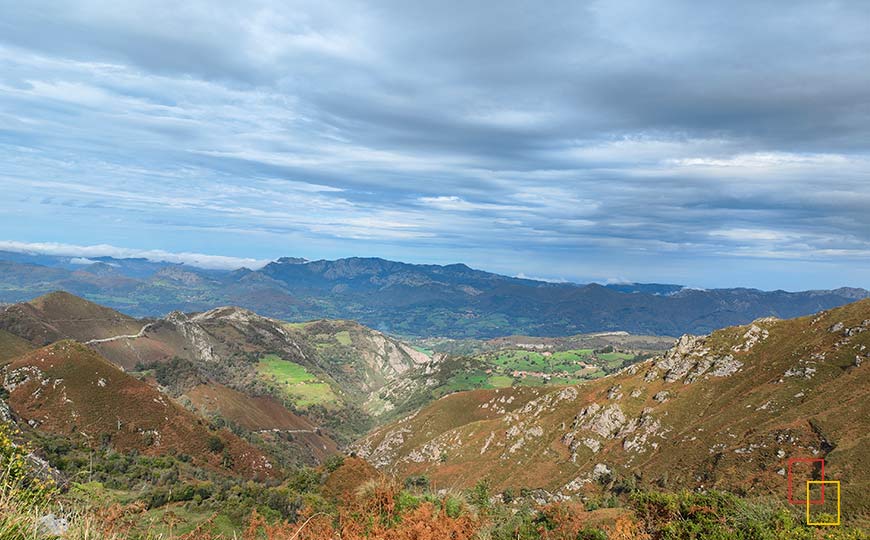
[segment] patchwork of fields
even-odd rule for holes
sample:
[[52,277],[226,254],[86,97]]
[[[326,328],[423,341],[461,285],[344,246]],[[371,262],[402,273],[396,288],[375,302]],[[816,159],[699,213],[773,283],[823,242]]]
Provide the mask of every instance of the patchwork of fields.
[[511,348],[477,354],[473,358],[476,368],[454,374],[435,390],[436,397],[459,391],[484,388],[503,388],[515,386],[569,385],[598,378],[630,364],[639,359],[640,355],[634,353],[618,351],[611,348],[597,350],[589,348],[558,351],[538,351],[516,348]]

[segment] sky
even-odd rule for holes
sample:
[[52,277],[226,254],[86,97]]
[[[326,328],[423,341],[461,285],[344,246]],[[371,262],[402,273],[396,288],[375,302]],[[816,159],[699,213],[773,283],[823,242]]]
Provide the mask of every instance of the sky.
[[78,1],[0,1],[0,246],[79,255],[134,254],[183,260],[208,255],[215,266],[253,265],[285,255],[312,259],[370,255],[416,263],[462,263],[500,273],[553,280],[666,282],[702,287],[742,286],[791,290],[870,284],[870,2],[813,0],[708,2],[635,0],[520,2],[388,1]]

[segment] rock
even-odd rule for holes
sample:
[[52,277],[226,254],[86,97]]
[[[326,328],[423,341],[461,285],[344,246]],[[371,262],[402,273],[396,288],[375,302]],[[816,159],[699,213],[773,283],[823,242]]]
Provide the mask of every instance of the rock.
[[[603,408],[599,404],[592,403],[578,413],[571,426],[572,430],[564,434],[561,440],[570,450],[572,454],[572,461],[576,460],[578,448],[582,445],[590,449],[593,453],[598,451],[602,445],[600,441],[593,437],[588,437],[589,433],[583,434],[584,431],[592,433],[602,438],[609,439],[615,438],[620,429],[626,424],[626,418],[618,404],[612,404]],[[581,435],[586,435],[581,441]]]
[[[623,449],[627,451],[642,452],[646,451],[646,445],[648,438],[652,436],[661,435],[662,431],[660,422],[651,415],[651,409],[645,409],[640,417],[627,424],[618,435],[622,437],[627,437],[623,441]],[[627,435],[634,435],[629,439]],[[655,447],[656,443],[651,443]]]
[[694,336],[686,334],[679,339],[676,345],[666,352],[662,359],[656,363],[656,367],[666,371],[665,378],[665,382],[673,382],[681,378],[687,374],[692,367],[710,351],[703,347],[706,337],[704,336]]
[[593,453],[597,453],[601,448],[601,444],[598,440],[591,438],[587,438],[583,440],[583,444],[589,448]]
[[785,377],[802,377],[806,379],[811,379],[817,371],[815,367],[799,367],[795,368],[792,368],[786,371],[783,375]]
[[577,398],[578,392],[576,388],[568,386],[559,392],[558,397],[557,395],[558,400],[573,400]]
[[670,395],[668,391],[660,391],[653,396],[653,400],[660,403],[663,403],[668,400],[669,396]]
[[4,400],[0,399],[0,422],[10,422],[12,419],[11,415],[11,411],[8,406]]
[[607,398],[610,400],[620,400],[623,396],[620,385],[615,385],[608,390]]
[[47,514],[47,515],[40,517],[37,522],[37,530],[40,535],[58,537],[65,535],[69,527],[67,519],[62,517],[59,517],[54,514]]
[[607,465],[602,463],[599,463],[594,466],[592,474],[592,479],[597,481],[602,479],[607,478],[611,475],[612,471]]
[[636,388],[630,393],[630,397],[635,398],[637,398],[641,396],[642,395],[642,391],[640,388]]
[[828,330],[831,333],[837,333],[843,330],[845,326],[843,322],[838,322],[830,327]]
[[581,476],[579,476],[564,486],[566,490],[572,492],[576,492],[583,488],[584,485],[591,483],[591,479]]
[[753,323],[743,336],[744,340],[742,344],[733,346],[731,351],[738,352],[745,352],[750,350],[758,343],[770,336],[768,330],[762,328],[754,324]]
[[743,365],[742,361],[737,360],[730,354],[718,359],[713,362],[713,369],[710,373],[711,376],[720,377],[727,377],[737,372]]
[[620,407],[614,404],[603,409],[581,425],[582,428],[592,431],[603,437],[611,437],[626,423],[626,418]]
[[692,384],[710,368],[717,359],[706,357],[697,363],[693,369],[687,374],[684,380],[684,384]]

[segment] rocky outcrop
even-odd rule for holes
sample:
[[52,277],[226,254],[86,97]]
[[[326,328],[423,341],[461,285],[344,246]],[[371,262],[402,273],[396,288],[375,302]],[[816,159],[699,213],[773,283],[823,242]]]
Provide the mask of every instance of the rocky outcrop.
[[[664,380],[669,384],[683,379],[685,384],[692,384],[702,377],[726,377],[734,374],[743,366],[743,362],[735,358],[733,354],[715,354],[707,344],[708,336],[695,336],[683,335],[673,348],[666,352],[664,356],[654,362],[654,367],[644,376],[644,381],[648,383],[656,380],[659,376],[659,370],[664,371]],[[768,331],[754,324],[743,334],[743,342],[731,348],[733,352],[747,352],[754,346],[768,337]]]
[[683,335],[674,347],[667,351],[663,357],[655,364],[658,369],[665,371],[665,382],[675,382],[683,377],[702,359],[709,353],[709,349],[704,347],[706,336],[699,336]]
[[763,341],[768,338],[769,334],[768,330],[761,327],[753,323],[743,336],[743,343],[733,346],[731,351],[738,352],[745,352],[750,350],[758,343]]

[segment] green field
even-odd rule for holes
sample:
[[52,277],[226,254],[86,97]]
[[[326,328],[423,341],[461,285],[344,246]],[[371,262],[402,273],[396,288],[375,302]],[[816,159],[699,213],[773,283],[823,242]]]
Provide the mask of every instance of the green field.
[[412,348],[418,352],[422,353],[431,358],[434,354],[434,350],[426,348],[421,346],[413,345]]
[[625,363],[635,359],[635,355],[622,352],[597,352],[592,349],[574,349],[562,351],[543,352],[520,349],[506,349],[497,351],[482,353],[474,357],[481,367],[474,370],[459,373],[449,378],[435,391],[436,397],[449,393],[480,388],[501,388],[516,386],[569,385],[601,377],[622,367]]
[[516,370],[549,373],[573,373],[584,368],[579,363],[592,363],[594,358],[592,349],[578,349],[545,354],[538,352],[515,349],[491,353],[486,353],[480,357],[493,365],[508,371]]
[[299,407],[307,407],[313,405],[329,405],[337,403],[338,399],[329,384],[322,382],[315,376],[307,371],[305,367],[293,362],[284,360],[273,354],[261,358],[257,367],[258,374],[266,380],[273,383]]
[[349,332],[345,330],[346,331],[341,331],[335,334],[335,340],[340,344],[346,346],[352,346],[352,340]]
[[502,375],[494,375],[489,377],[487,381],[488,385],[494,388],[504,388],[509,387],[513,385],[514,381],[513,377]]

